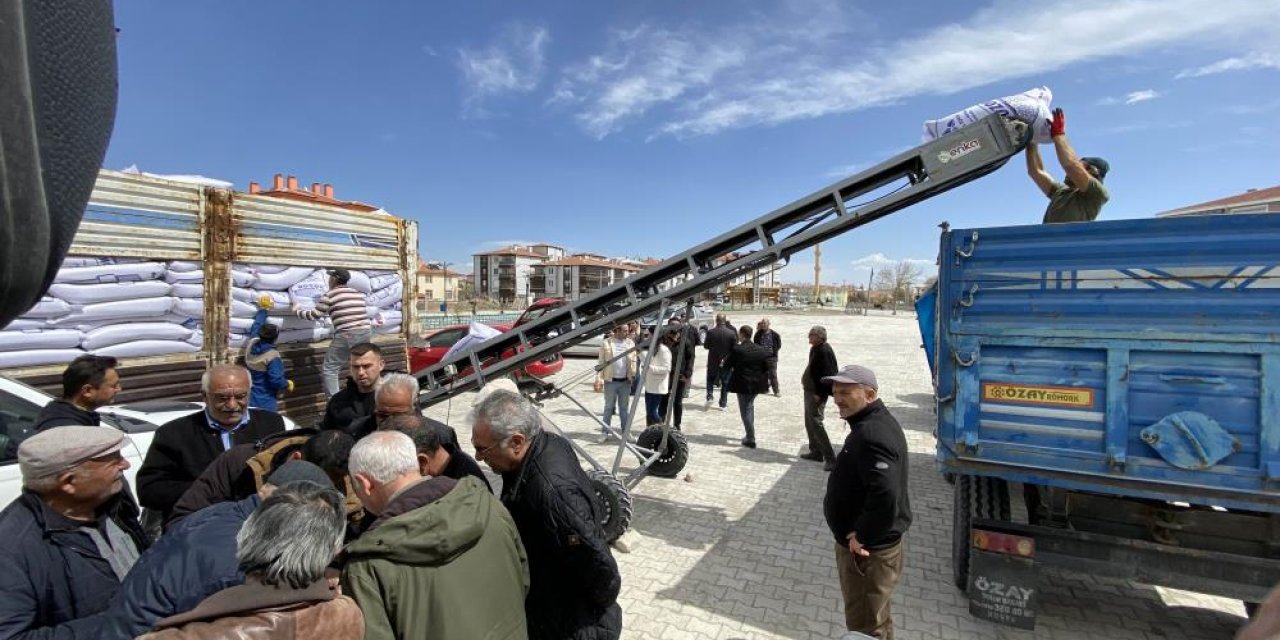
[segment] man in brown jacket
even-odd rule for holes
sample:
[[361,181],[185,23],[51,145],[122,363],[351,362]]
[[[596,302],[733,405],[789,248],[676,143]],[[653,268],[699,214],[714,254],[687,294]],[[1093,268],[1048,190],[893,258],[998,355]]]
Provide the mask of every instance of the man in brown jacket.
[[154,631],[140,637],[144,640],[206,640],[215,639],[296,640],[318,638],[329,640],[361,640],[365,633],[362,613],[352,599],[342,595],[325,577],[324,572],[341,546],[345,525],[342,496],[333,490],[302,481],[271,495],[249,517],[237,535],[237,560],[246,577],[244,584],[225,589],[203,600],[193,610],[161,620]]

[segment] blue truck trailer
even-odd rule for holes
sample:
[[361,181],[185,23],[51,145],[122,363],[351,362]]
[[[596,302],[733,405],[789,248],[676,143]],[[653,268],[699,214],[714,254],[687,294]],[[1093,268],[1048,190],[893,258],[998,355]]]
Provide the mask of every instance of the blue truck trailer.
[[1026,562],[1240,599],[1251,611],[1280,580],[1280,215],[1261,214],[1134,220],[943,231],[930,345],[937,397],[937,462],[954,489],[953,567],[956,584],[974,597],[974,563],[991,552],[1023,557]]

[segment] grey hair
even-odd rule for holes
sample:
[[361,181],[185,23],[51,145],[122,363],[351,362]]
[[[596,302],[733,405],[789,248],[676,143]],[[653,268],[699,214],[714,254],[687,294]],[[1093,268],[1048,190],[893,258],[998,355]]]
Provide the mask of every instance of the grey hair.
[[504,390],[495,390],[473,407],[468,420],[473,424],[484,422],[499,441],[505,440],[517,432],[531,439],[542,431],[541,417],[534,406],[519,394]]
[[380,379],[375,391],[375,403],[381,400],[384,395],[388,390],[393,389],[407,390],[411,395],[414,407],[418,408],[418,395],[420,388],[420,384],[418,380],[409,374],[401,373],[393,373],[385,375]]
[[83,473],[79,464],[73,468],[56,473],[34,478],[29,478],[24,475],[22,485],[27,490],[38,495],[44,496],[57,491],[63,483],[62,478],[68,473],[73,474],[73,477],[79,478]]
[[226,364],[219,364],[209,368],[201,375],[201,390],[205,393],[209,392],[214,377],[225,374],[238,372],[243,375],[247,385],[252,386],[252,378],[249,370],[241,366]]
[[374,432],[358,441],[351,451],[348,463],[349,476],[363,475],[380,484],[386,484],[403,475],[419,473],[416,448],[412,439],[402,432],[386,430]]
[[823,341],[827,341],[827,331],[824,326],[819,325],[815,325],[810,329],[810,333],[816,333]]
[[272,586],[302,589],[323,578],[326,569],[341,548],[346,523],[342,494],[311,482],[301,481],[289,483],[277,488],[247,519],[236,536],[237,546],[236,558],[242,572]]

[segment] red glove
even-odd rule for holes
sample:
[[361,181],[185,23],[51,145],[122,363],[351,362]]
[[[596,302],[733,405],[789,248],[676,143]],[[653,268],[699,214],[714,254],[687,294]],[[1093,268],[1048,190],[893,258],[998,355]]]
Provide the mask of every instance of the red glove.
[[1065,131],[1066,123],[1064,109],[1058,108],[1053,111],[1053,117],[1050,130],[1051,137],[1056,137],[1065,135]]

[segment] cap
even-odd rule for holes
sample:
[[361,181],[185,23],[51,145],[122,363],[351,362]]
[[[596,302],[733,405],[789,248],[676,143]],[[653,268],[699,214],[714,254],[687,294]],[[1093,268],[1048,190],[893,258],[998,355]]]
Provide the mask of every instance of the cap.
[[88,426],[59,426],[42,431],[24,440],[19,447],[17,454],[20,470],[24,479],[29,480],[53,476],[73,468],[87,460],[119,451],[126,445],[126,435],[112,428]]
[[1100,181],[1104,181],[1106,176],[1109,171],[1109,163],[1105,160],[1099,157],[1086,157],[1081,158],[1081,162],[1091,165],[1095,168],[1098,173],[1097,177]]
[[351,276],[349,271],[344,268],[333,268],[328,270],[328,275],[336,279],[341,283],[345,284],[349,281]]
[[874,372],[868,368],[858,365],[847,365],[839,370],[837,374],[830,376],[823,377],[822,381],[826,382],[856,384],[860,384],[878,390],[878,385]]
[[328,489],[335,489],[332,481],[322,468],[310,462],[299,460],[291,460],[272,472],[266,479],[266,483],[278,487],[294,482],[310,482]]

